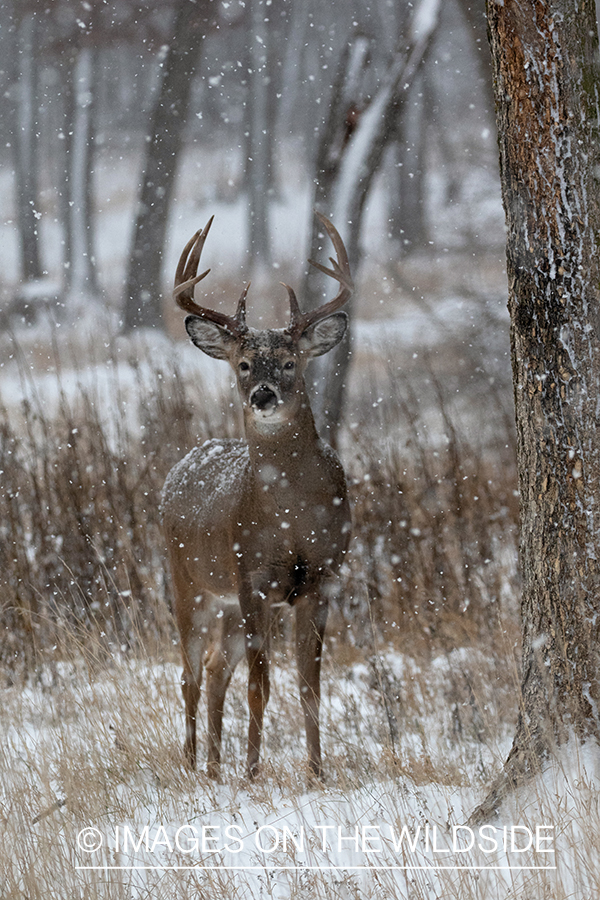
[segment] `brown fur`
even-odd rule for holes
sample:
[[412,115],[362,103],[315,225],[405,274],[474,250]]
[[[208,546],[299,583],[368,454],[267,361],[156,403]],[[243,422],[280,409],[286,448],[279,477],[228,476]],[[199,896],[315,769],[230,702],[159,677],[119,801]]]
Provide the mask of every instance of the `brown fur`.
[[[350,539],[350,514],[344,472],[335,452],[318,438],[303,377],[308,360],[331,349],[344,335],[347,316],[329,307],[321,321],[315,315],[294,330],[259,330],[245,328],[243,301],[236,318],[216,317],[192,303],[186,306],[202,313],[186,318],[186,327],[194,344],[211,356],[228,360],[235,373],[243,406],[246,440],[211,441],[191,451],[169,474],[163,490],[162,511],[175,596],[175,616],[180,634],[183,663],[182,687],[186,710],[186,758],[196,765],[196,713],[204,664],[207,670],[208,720],[208,773],[215,778],[219,775],[222,719],[225,694],[235,666],[246,655],[249,667],[248,699],[250,712],[247,766],[251,778],[257,773],[264,711],[269,695],[269,628],[272,604],[288,601],[296,607],[296,641],[300,691],[307,736],[309,767],[319,777],[322,773],[319,727],[320,663],[328,607],[327,584],[340,567]],[[179,279],[190,279],[190,272],[180,265]]]

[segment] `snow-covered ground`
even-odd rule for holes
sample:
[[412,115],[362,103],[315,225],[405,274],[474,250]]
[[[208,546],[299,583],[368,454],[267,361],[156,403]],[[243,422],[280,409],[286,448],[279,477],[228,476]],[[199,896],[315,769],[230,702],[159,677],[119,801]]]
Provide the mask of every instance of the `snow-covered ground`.
[[[429,660],[427,665],[389,651],[341,669],[329,660],[324,675],[323,719],[327,778],[325,785],[306,784],[303,742],[292,661],[279,654],[267,719],[263,773],[254,785],[244,780],[245,672],[237,673],[226,707],[223,784],[186,772],[179,753],[184,727],[176,664],[118,663],[94,674],[79,663],[46,669],[36,686],[6,691],[3,700],[1,769],[3,838],[0,862],[7,897],[28,896],[28,883],[50,897],[144,897],[287,898],[292,897],[389,898],[592,898],[598,896],[600,877],[598,849],[597,763],[570,750],[553,773],[547,773],[503,809],[499,819],[475,829],[467,821],[510,744],[508,730],[500,740],[483,726],[479,735],[458,732],[447,694],[448,683],[467,668],[490,672],[486,660],[463,650]],[[416,693],[392,729],[376,666],[393,678],[399,694]],[[486,705],[493,720],[494,689],[489,685]]]

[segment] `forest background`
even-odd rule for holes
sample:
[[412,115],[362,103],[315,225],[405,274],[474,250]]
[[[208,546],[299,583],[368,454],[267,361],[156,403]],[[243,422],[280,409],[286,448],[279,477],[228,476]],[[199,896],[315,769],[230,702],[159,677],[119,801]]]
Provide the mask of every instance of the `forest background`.
[[[309,797],[309,815],[347,823],[364,814],[367,783],[387,813],[416,821],[463,822],[504,762],[515,726],[520,654],[517,487],[506,300],[505,246],[485,9],[477,2],[268,2],[16,2],[0,4],[0,117],[6,137],[0,150],[0,382],[1,676],[5,691],[5,823],[13,842],[0,861],[13,897],[81,888],[104,895],[100,881],[73,869],[74,836],[85,823],[141,822],[149,809],[156,821],[190,821],[217,808],[265,820],[267,806],[294,821],[307,798],[284,617],[276,660],[280,674],[266,730],[267,782],[253,791],[242,784],[244,680],[234,682],[225,725],[225,777],[235,785],[232,793],[185,774],[178,752],[182,729],[177,657],[157,500],[167,471],[198,439],[241,434],[228,373],[187,344],[169,293],[175,262],[189,235],[216,214],[203,260],[213,269],[204,289],[227,312],[251,277],[250,321],[284,325],[287,305],[281,279],[297,286],[305,304],[320,302],[322,286],[308,278],[306,258],[319,252],[321,237],[313,225],[313,206],[332,216],[349,246],[356,278],[351,365],[333,396],[315,386],[321,428],[335,436],[351,482],[355,536],[329,622],[324,685],[325,752],[333,797]],[[493,896],[526,886],[512,870],[494,882],[464,876],[397,873],[382,882],[390,896]],[[518,821],[536,821],[550,808],[559,828],[586,821],[567,804],[557,814],[553,786]],[[108,881],[119,892],[170,891],[175,881],[131,872]],[[192,882],[172,873],[180,891],[197,888],[230,897],[233,883],[204,874]],[[578,857],[577,884],[597,885],[597,849],[592,838]],[[277,882],[274,895],[338,889],[327,875],[312,874],[307,883]],[[569,861],[552,884],[568,895],[575,877]],[[351,882],[359,895],[374,884],[368,871]],[[261,895],[261,875],[246,875],[249,895]],[[567,850],[582,836],[568,830]]]

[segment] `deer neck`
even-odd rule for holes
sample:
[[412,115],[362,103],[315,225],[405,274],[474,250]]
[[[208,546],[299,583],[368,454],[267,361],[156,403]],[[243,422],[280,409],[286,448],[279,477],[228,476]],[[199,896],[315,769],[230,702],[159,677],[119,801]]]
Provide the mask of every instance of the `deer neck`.
[[307,394],[304,390],[299,398],[296,413],[287,421],[269,426],[268,420],[257,425],[250,414],[245,414],[245,430],[251,464],[256,473],[266,466],[271,466],[278,470],[286,471],[293,460],[299,461],[316,452],[319,439]]

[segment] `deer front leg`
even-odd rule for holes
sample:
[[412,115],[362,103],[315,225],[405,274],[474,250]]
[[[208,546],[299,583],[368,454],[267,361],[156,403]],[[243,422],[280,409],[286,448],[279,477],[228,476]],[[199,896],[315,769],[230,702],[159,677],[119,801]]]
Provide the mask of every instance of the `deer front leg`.
[[191,666],[187,652],[182,651],[184,666],[181,679],[181,685],[185,708],[185,729],[186,733],[184,747],[184,753],[187,761],[192,769],[196,768],[197,747],[196,734],[196,715],[201,689],[202,668],[201,663],[195,667],[195,672]]
[[208,753],[207,772],[210,777],[218,781],[220,774],[220,769],[223,711],[225,696],[235,668],[244,655],[244,640],[239,606],[236,602],[235,607],[226,607],[220,620],[220,633],[219,638],[209,653],[205,666],[207,679],[206,691],[208,704]]
[[188,585],[174,577],[175,593],[175,614],[180,636],[180,644],[183,666],[181,686],[185,709],[185,734],[184,753],[187,761],[191,768],[195,770],[197,755],[196,726],[196,715],[201,689],[204,646],[203,633],[197,626],[194,615],[197,605]]
[[240,593],[240,601],[245,637],[246,654],[249,668],[248,694],[249,716],[249,729],[247,763],[247,771],[250,779],[255,778],[258,773],[258,765],[263,727],[264,711],[268,701],[270,692],[269,671],[269,613],[267,603],[268,588],[262,579],[255,578],[252,587],[244,585]]
[[314,591],[300,598],[295,605],[296,611],[296,647],[300,694],[305,723],[309,767],[312,773],[319,779],[323,777],[321,757],[319,719],[320,693],[320,675],[323,639],[328,613],[328,601],[320,592]]

